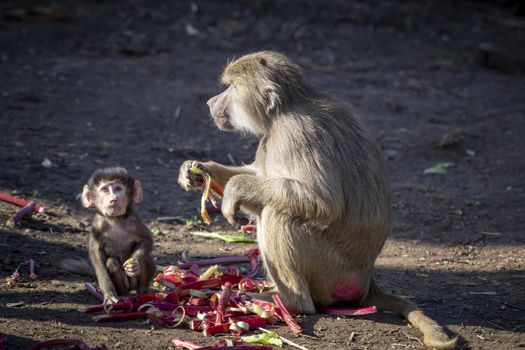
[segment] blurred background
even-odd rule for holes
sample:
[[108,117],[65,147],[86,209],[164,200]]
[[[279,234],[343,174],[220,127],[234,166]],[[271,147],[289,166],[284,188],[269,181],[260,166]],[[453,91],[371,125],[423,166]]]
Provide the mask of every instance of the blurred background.
[[[161,262],[167,262],[186,248],[207,255],[243,249],[187,236],[188,220],[198,220],[199,194],[182,192],[177,183],[178,168],[185,159],[214,160],[232,165],[251,162],[257,143],[256,138],[219,132],[210,119],[205,101],[220,91],[218,79],[226,62],[247,53],[264,49],[280,51],[294,59],[315,85],[352,105],[378,141],[387,159],[394,202],[393,234],[378,262],[380,279],[387,290],[411,297],[462,336],[461,348],[512,348],[525,345],[523,319],[525,196],[525,11],[521,1],[344,1],[340,0],[260,1],[1,1],[0,11],[0,191],[45,204],[46,214],[29,219],[15,229],[0,228],[0,257],[2,277],[11,273],[21,256],[36,255],[48,281],[31,290],[9,291],[1,300],[5,312],[0,321],[7,333],[29,327],[34,310],[4,306],[20,299],[41,303],[49,297],[58,305],[85,301],[79,280],[59,274],[54,265],[59,256],[80,254],[85,251],[90,214],[75,200],[83,184],[97,167],[121,165],[142,181],[146,196],[138,210],[149,225],[159,229],[155,248]],[[404,335],[409,329],[392,316],[380,322],[326,319],[309,318],[313,330],[325,337],[323,341],[310,340],[309,348],[383,347],[398,343],[416,347],[420,345]],[[88,326],[73,315],[47,309],[45,316],[63,322],[74,332]],[[93,345],[115,336],[114,328],[94,328]],[[134,329],[127,340],[138,347],[152,345]],[[352,346],[340,335],[352,329],[362,335]],[[2,223],[16,210],[12,205],[0,203]],[[42,321],[40,335],[65,332]],[[12,346],[29,343],[35,337],[22,332]],[[79,295],[56,294],[57,284]],[[229,229],[218,217],[214,228]]]

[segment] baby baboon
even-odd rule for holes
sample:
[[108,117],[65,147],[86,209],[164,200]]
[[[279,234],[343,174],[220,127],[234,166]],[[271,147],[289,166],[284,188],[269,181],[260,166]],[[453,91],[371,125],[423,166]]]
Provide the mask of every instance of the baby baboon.
[[124,168],[114,167],[96,170],[83,189],[82,202],[85,207],[95,209],[95,214],[93,218],[89,246],[89,255],[91,263],[81,259],[66,259],[61,262],[61,266],[68,271],[81,274],[94,275],[97,279],[104,296],[104,303],[113,303],[117,301],[117,296],[126,295],[132,290],[142,293],[146,291],[155,271],[155,267],[151,253],[153,245],[152,235],[150,231],[133,211],[133,202],[139,203],[142,199],[142,187],[140,182],[132,178]]

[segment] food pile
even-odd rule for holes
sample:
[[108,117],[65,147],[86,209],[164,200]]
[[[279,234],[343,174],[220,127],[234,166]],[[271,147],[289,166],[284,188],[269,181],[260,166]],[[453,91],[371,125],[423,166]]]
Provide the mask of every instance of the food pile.
[[[301,328],[290,313],[284,306],[277,293],[272,295],[273,302],[256,298],[246,293],[269,291],[273,286],[265,280],[251,278],[257,273],[259,265],[259,252],[256,248],[250,250],[243,256],[234,256],[192,261],[182,261],[175,265],[165,266],[155,278],[152,285],[158,292],[121,298],[116,304],[103,304],[103,297],[100,291],[90,284],[86,284],[87,290],[102,303],[87,307],[85,313],[101,313],[93,317],[94,321],[101,322],[146,319],[153,324],[171,327],[185,326],[196,331],[202,331],[207,337],[222,334],[234,335],[232,346],[238,346],[244,342],[239,336],[251,330],[284,321],[297,336],[302,332]],[[189,342],[179,339],[174,339],[174,345],[183,348],[197,348],[195,344],[188,346]],[[261,349],[265,347],[247,347],[243,344],[243,349]],[[235,264],[250,264],[249,270]],[[272,334],[259,337],[267,342]],[[221,340],[222,347],[227,345]]]

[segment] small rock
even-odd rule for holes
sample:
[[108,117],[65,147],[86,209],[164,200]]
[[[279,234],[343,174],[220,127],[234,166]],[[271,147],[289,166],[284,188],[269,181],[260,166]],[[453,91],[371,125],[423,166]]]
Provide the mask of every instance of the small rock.
[[199,29],[198,29],[191,24],[187,23],[185,27],[185,30],[187,34],[191,36],[195,36],[199,34],[200,33]]
[[464,133],[462,129],[458,128],[453,130],[452,130],[443,135],[441,139],[438,143],[438,147],[444,148],[456,145],[457,144],[462,140],[463,136]]
[[46,158],[41,162],[43,163],[41,163],[44,168],[51,168],[53,165],[51,161],[47,158]]
[[390,160],[393,159],[398,158],[400,154],[399,153],[399,152],[395,150],[389,149],[390,150],[385,150],[384,152],[386,159]]

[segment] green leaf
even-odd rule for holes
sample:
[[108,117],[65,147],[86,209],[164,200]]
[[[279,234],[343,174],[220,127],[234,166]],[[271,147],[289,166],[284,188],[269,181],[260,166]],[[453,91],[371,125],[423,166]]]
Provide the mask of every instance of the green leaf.
[[446,174],[448,173],[448,169],[454,166],[454,163],[450,162],[441,162],[443,163],[439,163],[432,167],[428,168],[424,170],[424,174]]
[[249,336],[241,336],[241,338],[244,342],[251,343],[257,343],[265,345],[282,347],[282,341],[280,337],[277,333],[273,332],[269,332],[269,333],[258,334]]
[[186,219],[185,222],[186,226],[191,226],[189,227],[195,226],[202,225],[202,220],[199,219],[195,216],[194,216],[190,219]]
[[153,227],[152,226],[151,231],[154,237],[155,236],[166,235],[159,229],[161,228],[155,227]]
[[255,243],[258,241],[251,239],[247,238],[243,236],[233,235],[221,234],[218,232],[194,231],[196,232],[190,232],[190,234],[201,237],[216,239],[220,239],[225,241],[229,243]]

